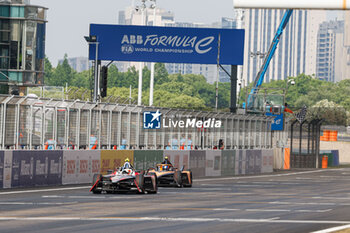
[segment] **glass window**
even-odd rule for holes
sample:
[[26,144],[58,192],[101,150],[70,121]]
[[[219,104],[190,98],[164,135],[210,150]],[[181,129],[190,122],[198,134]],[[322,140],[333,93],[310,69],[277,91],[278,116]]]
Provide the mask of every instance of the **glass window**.
[[19,47],[19,43],[16,41],[11,41],[10,50],[10,69],[18,69],[18,53],[20,49]]
[[18,82],[22,82],[22,73],[20,72],[9,72],[9,80],[11,81]]
[[34,64],[35,54],[34,54],[36,46],[35,47],[36,41],[36,33],[35,35],[36,27],[36,22],[31,21],[27,21],[26,24],[26,36],[25,51],[26,49],[25,58],[25,69],[28,70],[34,70],[35,66],[33,66]]
[[9,20],[7,19],[1,19],[0,22],[0,30],[10,30],[9,24]]
[[0,6],[0,16],[5,17],[10,17],[10,7],[8,6]]
[[10,32],[8,31],[0,31],[0,42],[3,43],[9,43],[9,36]]
[[8,69],[8,58],[6,57],[0,57],[0,69]]
[[22,51],[21,47],[22,41],[21,43],[22,33],[22,25],[20,21],[18,20],[15,20],[11,21],[11,30],[10,57],[10,69],[19,69],[21,65],[22,55]]
[[23,84],[35,84],[35,73],[28,72],[24,72],[26,73],[23,73]]
[[37,18],[41,20],[46,20],[46,10],[43,8],[39,8],[37,9],[38,13]]
[[35,7],[26,7],[25,10],[25,17],[29,19],[37,19],[37,8]]
[[[7,81],[8,80],[7,76],[8,78],[8,72],[6,71],[1,71],[0,74],[0,81]],[[2,60],[0,57],[0,62]]]
[[45,48],[45,36],[46,24],[44,23],[38,23],[37,26],[37,32],[36,51],[35,70],[38,71],[43,71],[44,69]]
[[11,6],[11,17],[18,18],[23,18],[24,16],[24,7],[20,6]]

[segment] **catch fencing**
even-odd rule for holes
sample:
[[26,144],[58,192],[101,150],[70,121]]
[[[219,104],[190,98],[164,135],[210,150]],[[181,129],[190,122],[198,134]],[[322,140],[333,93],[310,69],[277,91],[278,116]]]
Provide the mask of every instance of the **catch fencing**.
[[[31,150],[52,149],[50,150],[73,149],[159,149],[179,150],[214,149],[219,146],[219,140],[223,142],[223,149],[268,149],[272,148],[271,131],[271,118],[263,116],[251,115],[239,115],[223,112],[210,112],[161,108],[107,103],[95,103],[76,100],[66,100],[0,95],[0,149]],[[221,128],[190,128],[172,127],[154,130],[144,129],[143,124],[143,111],[157,111],[158,109],[162,115],[163,120],[184,120],[188,118],[204,121],[210,119],[221,120],[222,124]]]
[[315,168],[319,167],[321,157],[319,156],[320,152],[320,131],[322,120],[316,120],[300,122],[296,120],[291,124],[290,143],[290,152],[291,150],[290,159],[290,168]]

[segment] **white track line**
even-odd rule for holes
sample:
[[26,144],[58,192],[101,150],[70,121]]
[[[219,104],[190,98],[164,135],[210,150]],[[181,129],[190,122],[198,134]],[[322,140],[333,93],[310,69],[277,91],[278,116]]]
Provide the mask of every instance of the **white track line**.
[[32,190],[14,191],[10,191],[0,192],[0,195],[19,194],[26,193],[35,193],[44,192],[61,191],[70,190],[87,189],[92,187],[90,186],[81,186],[79,187],[60,188],[44,189]]
[[332,211],[332,209],[318,210],[297,210],[281,209],[247,209],[244,211],[253,212],[294,212],[311,213],[323,213],[327,212]]
[[284,205],[327,205],[344,206],[349,206],[350,204],[350,203],[329,203],[309,202],[302,203],[294,202],[284,202],[277,201],[273,202],[268,202],[269,204]]
[[334,227],[318,231],[312,232],[315,233],[329,233],[338,231],[350,228],[350,225],[343,225],[345,226]]
[[[55,198],[72,199],[135,199],[140,197],[141,196],[106,196],[102,195],[98,196],[72,196],[54,195],[45,195],[40,197],[45,198]],[[144,197],[144,196],[142,197],[143,199]]]
[[314,199],[324,199],[339,200],[350,200],[350,197],[311,197]]
[[226,222],[249,223],[285,223],[289,224],[293,223],[306,224],[350,224],[350,221],[333,221],[327,220],[323,221],[319,220],[280,220],[277,216],[276,218],[260,219],[236,219],[214,218],[178,218],[156,217],[0,217],[0,221],[12,221],[16,220],[23,221],[154,221],[177,222]]
[[48,202],[41,202],[35,203],[37,202],[0,202],[0,205],[65,205],[76,204],[79,202],[50,202],[52,203]]
[[[331,170],[327,170],[323,169],[325,170],[308,171],[302,172],[298,172],[279,174],[265,175],[255,176],[251,176],[233,177],[218,178],[204,179],[194,179],[194,181],[200,181],[198,182],[205,181],[212,181],[229,180],[234,180],[247,179],[260,178],[273,177],[277,177],[294,175],[307,174],[311,173],[315,173],[329,171]],[[340,168],[339,170],[341,170]]]

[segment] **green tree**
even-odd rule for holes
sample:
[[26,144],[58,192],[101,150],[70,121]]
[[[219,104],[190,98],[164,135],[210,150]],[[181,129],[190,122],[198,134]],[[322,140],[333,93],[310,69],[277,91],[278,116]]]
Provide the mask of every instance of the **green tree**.
[[44,79],[44,84],[46,85],[50,85],[52,78],[53,78],[54,68],[53,68],[51,63],[47,57],[45,57],[44,64],[44,72],[45,70]]
[[154,81],[155,85],[160,85],[164,83],[169,82],[169,75],[165,67],[164,63],[156,63],[155,66],[155,79]]
[[74,72],[74,74],[73,78],[71,82],[71,86],[80,87],[84,88],[89,89],[92,87],[92,70],[87,70],[79,73]]
[[70,87],[71,86],[76,72],[72,69],[68,63],[67,54],[65,54],[64,59],[62,64],[58,64],[56,68],[51,80],[50,81],[49,85],[54,86],[65,86],[67,83]]

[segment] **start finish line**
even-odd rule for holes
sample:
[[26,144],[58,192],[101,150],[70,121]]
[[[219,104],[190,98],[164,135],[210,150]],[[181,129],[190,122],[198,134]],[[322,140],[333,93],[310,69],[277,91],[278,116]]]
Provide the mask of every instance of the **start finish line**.
[[[96,36],[98,44],[98,60],[123,61],[153,62],[172,63],[222,64],[223,65],[243,65],[244,45],[244,30],[240,29],[226,29],[194,28],[163,27],[145,26],[106,25],[97,24],[90,24],[90,36]],[[96,53],[94,44],[90,44],[89,55],[89,60],[95,60]]]

